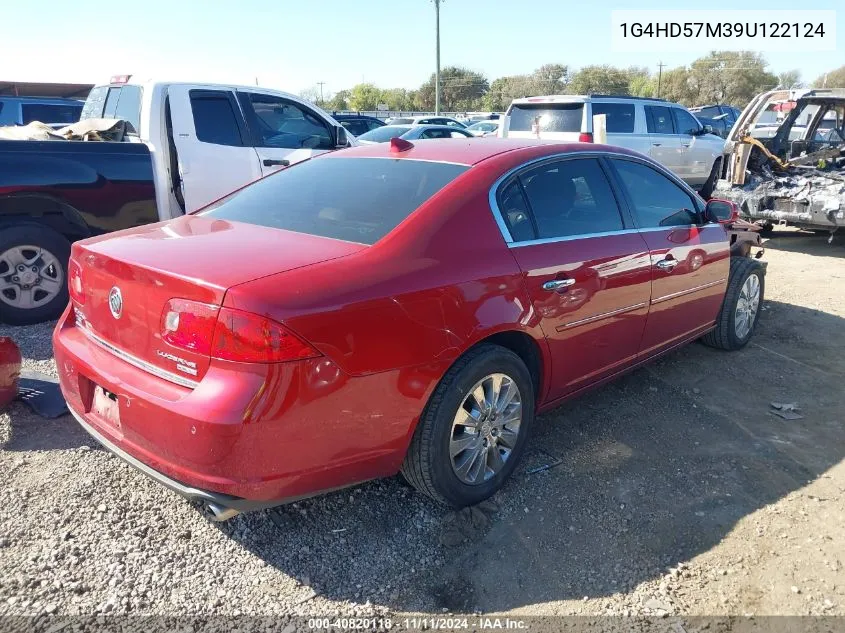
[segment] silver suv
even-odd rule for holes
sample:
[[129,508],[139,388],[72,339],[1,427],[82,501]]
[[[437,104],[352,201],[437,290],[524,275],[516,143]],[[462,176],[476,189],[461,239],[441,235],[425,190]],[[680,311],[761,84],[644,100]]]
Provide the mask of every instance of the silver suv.
[[554,95],[517,99],[512,102],[499,128],[498,137],[533,138],[551,141],[594,142],[593,116],[605,114],[607,144],[635,150],[652,158],[674,172],[688,184],[700,190],[703,196],[709,197],[719,174],[725,140],[710,132],[683,106],[663,100],[646,98],[594,95]]

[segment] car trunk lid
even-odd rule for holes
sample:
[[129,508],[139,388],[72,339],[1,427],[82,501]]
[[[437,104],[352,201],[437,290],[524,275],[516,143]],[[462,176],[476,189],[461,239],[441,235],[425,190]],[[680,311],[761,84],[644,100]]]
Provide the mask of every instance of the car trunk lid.
[[[174,347],[162,339],[162,318],[165,307],[172,298],[220,306],[228,288],[257,278],[348,255],[363,249],[364,245],[242,223],[197,216],[186,216],[174,221],[142,227],[75,243],[71,258],[80,271],[81,295],[72,294],[80,324],[102,344],[132,357],[136,364],[145,365],[196,381],[203,377],[210,361],[209,356]],[[75,282],[72,270],[70,282]]]

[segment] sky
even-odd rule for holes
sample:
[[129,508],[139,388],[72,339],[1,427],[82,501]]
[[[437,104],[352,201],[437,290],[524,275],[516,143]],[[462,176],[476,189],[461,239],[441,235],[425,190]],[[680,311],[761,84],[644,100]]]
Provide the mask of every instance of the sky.
[[[297,93],[322,81],[325,96],[363,81],[386,87],[418,88],[435,69],[435,13],[432,0],[229,0],[138,0],[132,3],[98,0],[42,0],[36,3],[6,2],[2,12],[5,28],[0,42],[0,81],[32,81],[104,83],[113,75],[131,73],[137,78],[255,84]],[[745,0],[741,3],[712,0],[684,3],[673,0],[607,0],[599,2],[577,0],[441,0],[441,66],[458,65],[482,72],[491,81],[499,76],[528,73],[545,63],[564,63],[575,69],[589,64],[640,65],[656,70],[659,60],[671,67],[687,64],[709,51],[705,49],[676,53],[615,53],[610,50],[611,9],[715,9],[741,8],[746,9],[838,9],[836,53],[764,53],[774,73],[798,68],[806,82],[845,63],[845,4],[840,0]]]

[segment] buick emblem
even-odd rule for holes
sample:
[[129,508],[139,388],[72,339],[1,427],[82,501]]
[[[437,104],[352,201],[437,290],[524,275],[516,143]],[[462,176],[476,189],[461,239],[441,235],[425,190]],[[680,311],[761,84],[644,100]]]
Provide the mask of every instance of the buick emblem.
[[123,301],[120,289],[115,285],[110,291],[108,297],[108,302],[111,313],[115,319],[119,319],[121,317],[123,306]]

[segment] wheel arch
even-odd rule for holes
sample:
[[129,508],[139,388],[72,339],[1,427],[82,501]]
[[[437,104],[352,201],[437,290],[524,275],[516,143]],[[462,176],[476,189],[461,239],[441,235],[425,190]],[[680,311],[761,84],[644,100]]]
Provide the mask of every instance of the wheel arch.
[[49,194],[39,193],[18,193],[0,197],[0,224],[37,224],[47,226],[65,237],[71,242],[91,236],[91,232],[78,210],[66,202]]

